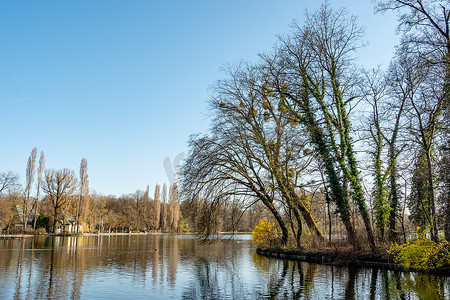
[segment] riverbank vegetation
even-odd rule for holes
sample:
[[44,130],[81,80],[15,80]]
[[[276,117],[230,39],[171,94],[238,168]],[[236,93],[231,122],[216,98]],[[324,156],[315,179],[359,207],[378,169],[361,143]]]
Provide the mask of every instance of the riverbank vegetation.
[[436,242],[426,237],[426,233],[430,230],[422,230],[418,229],[417,239],[413,240],[409,240],[403,244],[395,244],[387,251],[395,256],[395,261],[408,268],[423,270],[430,270],[444,268],[450,266],[450,248],[447,240],[445,240]]
[[[257,63],[242,62],[225,67],[224,77],[215,83],[210,103],[212,122],[209,132],[193,136],[189,142],[190,151],[181,171],[181,191],[185,202],[201,212],[199,231],[208,235],[214,226],[218,207],[247,210],[257,203],[264,207],[277,227],[280,247],[300,249],[349,245],[353,250],[375,252],[398,243],[391,251],[401,261],[402,249],[411,249],[416,227],[430,229],[425,239],[445,248],[450,237],[449,125],[450,71],[450,8],[445,1],[392,1],[378,1],[376,8],[380,12],[394,11],[399,14],[399,31],[403,36],[388,69],[367,70],[357,64],[357,52],[364,44],[364,30],[359,26],[356,18],[347,14],[345,10],[333,10],[326,1],[319,10],[307,13],[303,24],[293,22],[290,33],[280,36],[272,51],[260,54]],[[255,228],[255,239],[265,236],[261,231],[264,224],[268,232],[274,232],[267,222]],[[268,243],[273,245],[273,237],[266,237]],[[420,231],[417,242],[425,237]]]

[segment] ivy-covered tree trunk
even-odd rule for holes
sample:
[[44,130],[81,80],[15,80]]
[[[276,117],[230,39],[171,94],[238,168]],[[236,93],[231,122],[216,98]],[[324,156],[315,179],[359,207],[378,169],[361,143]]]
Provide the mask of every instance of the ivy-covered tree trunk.
[[443,147],[441,154],[441,158],[439,162],[439,175],[438,179],[441,184],[440,193],[438,198],[438,202],[440,207],[440,216],[442,219],[442,223],[444,231],[444,238],[450,243],[450,152],[450,137]]
[[[300,105],[302,114],[300,116],[287,102],[286,105],[292,114],[295,114],[300,121],[304,124],[311,137],[311,142],[317,150],[318,156],[325,168],[324,173],[325,173],[328,185],[327,190],[329,190],[329,199],[337,205],[337,211],[346,229],[349,242],[350,242],[355,249],[359,249],[359,246],[357,242],[355,230],[352,221],[349,199],[344,194],[343,187],[336,170],[332,152],[326,140],[326,136],[316,120],[316,119],[312,110],[309,98],[311,89],[307,79],[303,83],[303,93],[299,99],[296,98],[288,94],[285,95]],[[306,74],[304,78],[307,78]]]
[[430,190],[428,184],[429,184],[427,176],[426,163],[426,158],[424,153],[420,153],[416,160],[413,172],[410,196],[408,200],[408,207],[410,211],[410,217],[413,223],[423,229],[428,226],[431,227],[431,204],[429,192]]
[[444,157],[442,160],[444,163],[440,165],[443,170],[442,183],[443,181],[444,187],[443,196],[442,196],[444,220],[444,229],[445,239],[450,243],[450,39],[447,44],[447,53],[445,63],[446,61],[445,69],[446,73],[444,87],[444,120],[446,120],[444,124],[444,135],[448,143],[444,147]]
[[393,152],[393,145],[391,145],[390,154],[389,158],[391,167],[389,174],[389,193],[390,201],[389,224],[389,241],[393,242],[397,241],[398,237],[398,233],[396,229],[396,223],[398,215],[400,195],[399,194],[397,180],[397,170],[395,154]]
[[397,138],[400,125],[400,119],[403,113],[403,111],[407,97],[403,94],[401,104],[397,113],[396,120],[390,140],[388,141],[389,147],[388,154],[389,162],[388,166],[389,186],[389,200],[390,204],[389,217],[389,240],[393,242],[397,241],[398,237],[396,226],[399,208],[400,196],[399,187],[397,181],[398,176],[397,167],[397,158],[401,152],[397,148]]
[[[411,99],[411,103],[415,111],[418,125],[418,138],[422,151],[420,159],[421,161],[422,171],[427,183],[427,189],[429,204],[429,221],[431,229],[430,230],[431,239],[438,243],[437,216],[436,210],[435,189],[434,176],[433,172],[432,153],[434,142],[438,128],[438,117],[441,112],[444,98],[442,97],[437,99],[435,106],[424,114],[418,104],[428,104],[426,103],[421,103],[416,99]],[[427,120],[423,119],[427,117],[429,118]]]
[[349,160],[349,162],[351,173],[350,181],[353,189],[353,197],[358,205],[359,211],[363,219],[365,227],[367,232],[368,240],[373,251],[376,247],[375,240],[370,219],[370,216],[368,212],[359,176],[359,172],[357,168],[357,165],[352,148],[350,143],[347,156]]
[[[359,212],[363,220],[366,230],[369,243],[372,249],[375,249],[375,240],[369,215],[366,204],[363,190],[361,184],[358,167],[353,148],[353,142],[350,136],[351,126],[348,114],[345,108],[345,105],[338,80],[337,69],[335,60],[331,57],[331,69],[329,73],[331,80],[334,99],[336,103],[336,109],[338,121],[333,123],[338,124],[337,129],[339,134],[341,151],[340,155],[344,157],[341,158],[341,166],[343,174],[349,181],[353,190],[353,198],[358,206]],[[321,106],[325,116],[331,115],[326,111],[326,107],[322,102]],[[348,168],[342,163],[345,156],[348,163]],[[329,135],[333,134],[331,130]]]
[[436,242],[438,242],[438,237],[437,220],[436,205],[435,194],[434,189],[433,168],[431,160],[431,151],[429,148],[427,152],[426,150],[427,171],[427,175],[429,191],[431,206],[431,229],[430,231],[432,240]]
[[[390,212],[390,207],[389,202],[387,196],[385,184],[386,180],[385,174],[382,168],[382,160],[381,156],[383,148],[382,140],[383,141],[380,125],[378,121],[378,115],[377,111],[374,114],[374,121],[375,133],[371,128],[371,134],[376,146],[373,155],[374,164],[375,168],[374,176],[375,181],[374,192],[374,202],[375,218],[378,229],[381,235],[381,240],[384,240],[385,234],[385,227],[386,227]],[[375,104],[375,106],[374,110],[378,110]]]

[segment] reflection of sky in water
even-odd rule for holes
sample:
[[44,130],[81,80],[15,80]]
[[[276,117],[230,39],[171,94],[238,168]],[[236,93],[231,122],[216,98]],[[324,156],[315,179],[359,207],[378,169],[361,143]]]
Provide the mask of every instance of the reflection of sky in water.
[[207,243],[201,243],[192,236],[138,235],[132,236],[111,236],[38,238],[34,239],[0,241],[0,299],[50,298],[65,299],[214,299],[259,299],[263,298],[336,299],[383,299],[389,296],[396,299],[404,292],[408,299],[448,299],[450,295],[450,279],[422,274],[406,274],[368,269],[351,270],[343,268],[265,258],[256,254],[249,235],[222,236]]

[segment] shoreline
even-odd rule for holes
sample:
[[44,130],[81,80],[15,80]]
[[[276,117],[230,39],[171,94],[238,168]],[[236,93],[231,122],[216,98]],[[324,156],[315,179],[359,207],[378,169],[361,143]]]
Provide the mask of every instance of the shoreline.
[[297,250],[266,249],[256,248],[256,254],[272,258],[284,259],[296,261],[300,261],[341,267],[347,267],[381,269],[385,269],[403,272],[415,272],[433,274],[437,275],[450,276],[450,269],[447,268],[432,270],[408,269],[394,262],[392,257],[388,254],[372,254],[353,251],[347,252],[338,251],[308,252]]
[[[41,235],[37,234],[18,234],[4,235],[0,235],[0,240],[14,239],[29,238],[40,236],[46,237],[59,236],[68,236],[66,237],[72,236],[76,237],[77,236],[81,237],[84,236],[117,236],[140,235],[162,235],[166,234],[183,235],[195,235],[195,233],[183,233],[179,234],[166,232],[131,232],[127,233],[117,232],[90,232],[88,233],[83,233],[79,234],[71,233],[64,234],[60,233],[54,234],[45,234]],[[217,235],[246,235],[251,234],[251,232],[222,232]]]
[[60,233],[56,234],[22,234],[4,235],[0,235],[0,240],[5,239],[19,239],[23,238],[42,237],[50,237],[57,236],[70,237],[70,236],[74,237],[79,236],[79,237],[84,236],[98,236],[129,235],[152,235],[169,234],[171,233],[166,233],[150,232],[146,233],[142,232],[128,233],[117,233],[113,232],[109,233],[105,232],[107,233],[87,233],[77,234],[79,235],[72,233],[71,235],[70,233],[64,234]]
[[0,235],[0,240],[5,239],[13,239],[28,238],[33,237],[38,235],[26,234],[15,234],[13,235]]
[[119,236],[130,235],[156,235],[165,234],[167,233],[151,232],[146,232],[148,233],[142,232],[123,233],[118,232],[114,232],[108,233],[109,232],[106,232],[102,233],[84,233],[78,236],[111,236],[115,235]]

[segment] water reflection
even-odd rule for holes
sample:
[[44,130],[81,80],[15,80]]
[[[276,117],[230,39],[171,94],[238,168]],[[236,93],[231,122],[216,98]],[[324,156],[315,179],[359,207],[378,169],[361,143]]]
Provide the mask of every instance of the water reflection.
[[406,273],[373,269],[353,269],[266,258],[256,254],[248,237],[241,237],[229,242],[224,240],[209,244],[201,244],[191,236],[148,235],[144,236],[112,236],[35,238],[19,240],[0,240],[0,299],[107,299],[141,298],[174,299],[364,299],[450,299],[450,278],[424,274]]
[[267,288],[268,293],[267,298],[274,299],[349,299],[450,299],[450,278],[441,276],[417,273],[403,273],[395,271],[372,269],[365,269],[345,268],[281,260],[267,264],[265,260],[255,254],[253,257],[257,266],[263,270],[269,268],[269,274],[275,274],[269,277]]

